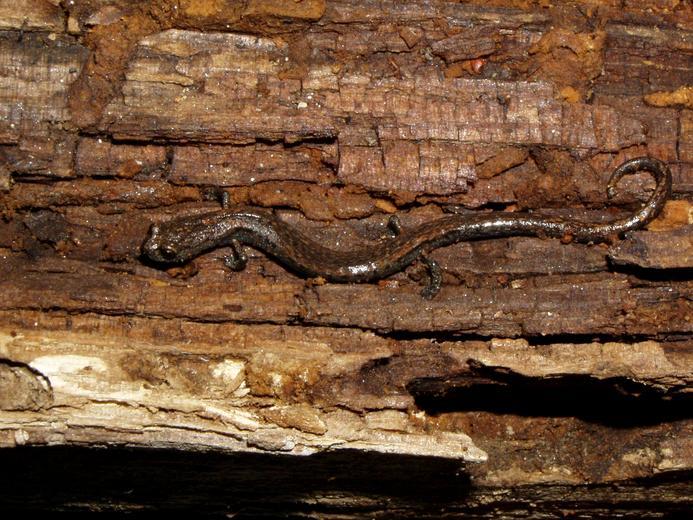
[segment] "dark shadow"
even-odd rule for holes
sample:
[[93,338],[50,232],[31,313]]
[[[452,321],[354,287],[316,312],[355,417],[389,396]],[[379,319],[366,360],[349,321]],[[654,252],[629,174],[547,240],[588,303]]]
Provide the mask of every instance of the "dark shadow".
[[100,449],[77,447],[19,447],[0,450],[0,511],[4,518],[29,518],[32,513],[51,518],[79,518],[97,513],[101,518],[160,518],[183,513],[190,518],[276,519],[396,519],[437,520],[441,518],[489,519],[508,518],[588,518],[597,520],[689,517],[691,471],[670,472],[640,480],[585,486],[550,485],[516,486],[509,488],[474,488],[456,461],[431,458],[344,451],[303,457],[260,454],[197,453],[168,449],[155,450],[114,447]]
[[684,267],[670,268],[649,268],[630,265],[619,264],[610,260],[609,265],[612,271],[628,275],[634,276],[644,281],[653,282],[684,282],[693,279],[693,268]]
[[600,379],[590,375],[570,374],[547,377],[529,377],[502,367],[485,366],[469,360],[469,372],[443,379],[421,378],[414,380],[407,385],[407,390],[413,395],[418,406],[429,413],[434,414],[457,411],[485,411],[494,413],[539,416],[574,417],[611,426],[630,426],[654,424],[693,417],[693,396],[689,393],[662,390],[624,377],[612,377]]
[[147,512],[194,511],[198,514],[228,515],[235,519],[264,518],[291,518],[309,512],[314,515],[324,507],[333,513],[339,509],[331,500],[322,503],[314,501],[316,496],[340,497],[352,515],[360,502],[386,508],[391,501],[434,509],[448,503],[463,501],[469,490],[469,480],[459,461],[438,458],[341,451],[302,457],[244,453],[200,453],[164,450],[116,448],[102,449],[71,447],[18,448],[0,450],[0,511],[70,513],[127,513],[127,517],[144,516]]
[[[565,333],[567,334],[521,335],[532,346],[568,343],[581,344],[614,342],[631,343],[652,340],[654,335],[648,334],[601,334],[597,333],[583,334]],[[431,340],[438,343],[449,342],[480,341],[487,341],[494,339],[492,335],[444,330],[434,331],[415,331],[403,330],[377,331],[373,332],[383,338],[401,341]],[[686,341],[690,338],[690,334],[684,333],[679,334],[667,332],[666,336],[668,340],[675,341],[679,338]]]

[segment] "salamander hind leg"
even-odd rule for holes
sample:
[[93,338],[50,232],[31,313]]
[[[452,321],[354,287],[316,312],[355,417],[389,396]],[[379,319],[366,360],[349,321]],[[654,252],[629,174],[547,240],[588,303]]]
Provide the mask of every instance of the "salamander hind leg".
[[225,257],[223,261],[226,266],[232,270],[236,271],[240,271],[246,268],[248,258],[243,249],[240,243],[236,240],[232,240],[229,245],[231,249],[231,254]]
[[421,255],[419,259],[423,262],[427,269],[429,274],[429,283],[421,292],[421,296],[427,299],[431,299],[437,295],[441,288],[442,282],[442,270],[437,262],[423,255]]

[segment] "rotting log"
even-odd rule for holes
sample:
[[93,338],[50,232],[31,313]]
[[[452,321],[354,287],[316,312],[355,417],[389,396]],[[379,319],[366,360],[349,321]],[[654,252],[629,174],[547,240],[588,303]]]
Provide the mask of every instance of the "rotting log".
[[[163,511],[187,509],[249,517],[283,514],[319,518],[470,516],[484,518],[524,515],[657,518],[691,510],[693,453],[690,388],[693,377],[693,100],[693,49],[690,5],[678,2],[581,3],[543,7],[516,2],[471,3],[333,0],[219,2],[22,0],[0,8],[0,441],[3,470],[1,507],[13,511]],[[653,181],[645,174],[623,180],[613,201],[604,190],[611,170],[627,158],[646,154],[665,160],[674,175],[673,194],[660,217],[644,229],[602,244],[577,244],[555,239],[516,237],[455,244],[431,254],[444,270],[443,289],[434,300],[420,298],[425,272],[419,264],[378,283],[348,285],[301,279],[254,250],[243,272],[231,272],[220,262],[226,251],[213,251],[182,267],[165,270],[141,258],[140,249],[151,223],[217,208],[221,191],[234,203],[272,208],[289,223],[337,250],[372,244],[389,236],[388,216],[398,214],[404,229],[439,217],[450,204],[462,211],[527,211],[592,221],[615,219],[645,201]]]

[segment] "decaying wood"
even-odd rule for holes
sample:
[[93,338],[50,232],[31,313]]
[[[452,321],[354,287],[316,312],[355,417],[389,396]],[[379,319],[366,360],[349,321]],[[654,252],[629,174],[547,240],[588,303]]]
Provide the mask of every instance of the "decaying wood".
[[[23,0],[0,8],[0,446],[4,447],[3,508],[76,511],[201,508],[210,513],[291,513],[312,517],[440,517],[440,511],[483,518],[525,514],[647,517],[690,510],[693,439],[690,416],[693,351],[693,203],[693,115],[689,92],[693,79],[690,7],[678,2],[633,2],[536,7],[518,2],[469,3],[330,0],[219,2]],[[623,179],[613,201],[604,191],[611,170],[627,158],[648,153],[667,162],[674,176],[672,201],[649,227],[603,244],[578,244],[554,239],[517,237],[456,244],[431,254],[444,270],[443,290],[433,301],[420,298],[426,273],[420,264],[378,283],[343,285],[299,278],[253,250],[244,272],[231,272],[222,264],[223,250],[211,252],[184,266],[163,271],[139,256],[151,223],[217,208],[222,189],[234,203],[274,208],[281,217],[331,248],[350,249],[389,237],[388,216],[397,212],[405,228],[440,217],[448,204],[460,211],[525,211],[602,222],[627,214],[644,201],[653,185],[647,174]],[[106,484],[66,460],[107,462],[114,478]],[[77,493],[46,469],[64,465],[81,485]],[[133,478],[153,492],[128,495],[114,491]],[[54,491],[25,505],[33,485]],[[187,494],[171,497],[168,487],[180,485],[185,474]],[[106,445],[117,451],[105,455],[79,449]],[[149,470],[163,461],[180,472]]]

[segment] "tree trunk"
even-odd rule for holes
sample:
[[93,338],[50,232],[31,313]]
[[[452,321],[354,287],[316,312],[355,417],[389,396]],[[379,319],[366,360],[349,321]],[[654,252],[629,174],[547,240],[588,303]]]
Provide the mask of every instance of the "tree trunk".
[[[23,0],[0,4],[0,210],[0,455],[4,464],[2,509],[28,511],[173,511],[183,509],[247,518],[281,514],[312,518],[396,517],[400,518],[566,516],[659,518],[691,510],[693,455],[690,385],[693,378],[693,198],[693,29],[690,5],[673,1],[538,6],[504,0],[493,2],[320,0],[221,2]],[[510,237],[457,243],[431,252],[443,271],[443,290],[429,301],[419,294],[428,277],[421,261],[378,283],[333,283],[291,272],[261,251],[250,250],[247,268],[234,273],[221,262],[229,249],[214,249],[181,266],[166,269],[146,258],[141,249],[152,224],[217,209],[223,192],[233,204],[274,209],[277,217],[332,249],[357,250],[389,238],[388,217],[398,215],[404,230],[441,217],[450,204],[469,214],[522,211],[592,222],[615,220],[641,206],[655,185],[645,173],[623,179],[613,200],[605,195],[609,175],[623,160],[645,154],[665,161],[673,173],[673,193],[660,216],[645,228],[597,245],[543,237]]]

